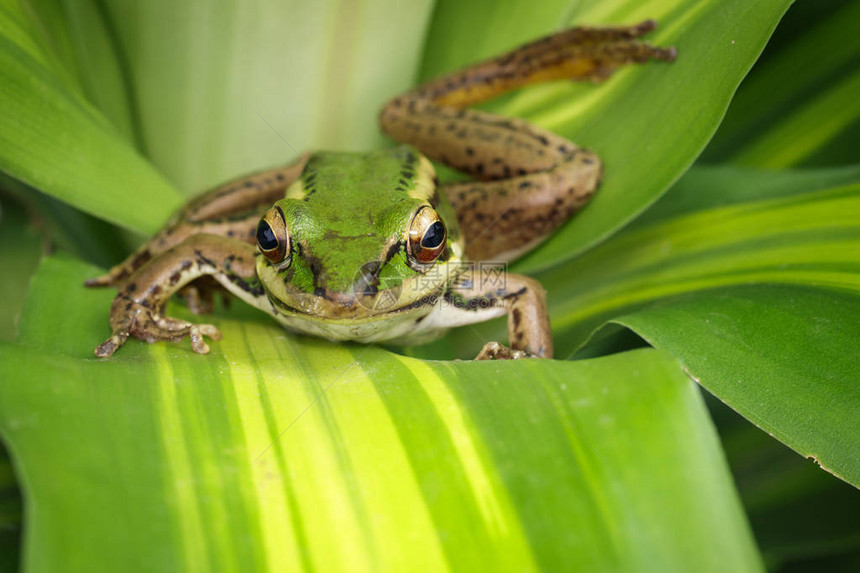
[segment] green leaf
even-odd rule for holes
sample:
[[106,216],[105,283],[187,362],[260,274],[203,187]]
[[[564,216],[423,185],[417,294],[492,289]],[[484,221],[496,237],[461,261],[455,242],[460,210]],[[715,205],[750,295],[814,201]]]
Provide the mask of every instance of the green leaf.
[[860,453],[855,443],[860,432],[860,388],[857,384],[857,336],[860,323],[860,298],[857,294],[790,286],[763,285],[714,290],[676,298],[669,304],[658,304],[614,320],[631,328],[656,347],[664,349],[679,357],[692,377],[745,417],[804,456],[813,458],[825,469],[856,486],[860,486]]
[[751,524],[768,569],[783,571],[788,564],[797,563],[808,570],[852,570],[852,567],[829,567],[809,562],[831,556],[860,555],[860,498],[855,487],[821,470],[814,462],[803,458],[755,426],[715,398],[706,395],[706,402],[720,434],[722,444]]
[[72,287],[95,269],[70,260],[47,259],[34,281],[18,345],[0,347],[0,412],[0,426],[25,483],[29,526],[25,557],[30,570],[206,569],[211,570],[563,570],[759,570],[760,564],[700,396],[671,358],[650,349],[578,363],[543,361],[464,363],[422,362],[369,347],[339,345],[288,335],[264,316],[222,314],[214,318],[225,334],[209,356],[194,355],[186,345],[130,343],[110,361],[85,358],[108,332],[104,311],[112,294]]
[[[598,152],[605,164],[604,182],[589,206],[544,245],[517,264],[519,269],[534,270],[562,263],[611,234],[656,200],[694,161],[716,129],[737,86],[752,65],[790,2],[733,0],[693,2],[603,0],[578,3],[574,8],[556,2],[538,17],[527,16],[531,4],[486,2],[442,1],[437,8],[425,57],[425,76],[431,76],[495,54],[564,25],[597,25],[633,23],[652,17],[661,24],[649,39],[659,45],[676,45],[679,59],[671,65],[653,63],[626,70],[601,86],[570,85],[570,81],[534,88],[490,108],[527,118]],[[477,28],[463,24],[479,14],[492,14],[492,25]]]
[[787,14],[755,68],[741,86],[714,140],[703,155],[703,160],[710,162],[729,161],[739,164],[773,169],[799,165],[834,165],[857,162],[860,158],[854,143],[860,133],[860,98],[856,97],[860,80],[860,38],[856,31],[856,24],[860,19],[860,4],[852,0],[796,3]]
[[11,460],[4,445],[0,442],[0,572],[9,573],[20,571],[20,552],[22,521],[22,505],[21,493],[14,475]]
[[[322,148],[364,150],[380,146],[382,139],[375,120],[383,101],[412,85],[432,4],[429,0],[399,3],[372,1],[261,2],[251,9],[241,0],[223,1],[215,11],[210,0],[153,0],[141,3],[105,2],[104,17],[116,38],[116,48],[133,97],[135,119],[140,125],[143,149],[152,162],[188,196],[241,174],[295,160],[297,154]],[[101,51],[89,38],[90,27],[80,25],[76,37],[89,53]],[[69,13],[88,12],[73,6]],[[165,208],[161,217],[165,220],[171,211]],[[75,18],[86,21],[86,14]]]
[[0,341],[12,341],[15,337],[17,320],[24,303],[30,276],[34,273],[41,257],[42,243],[38,230],[32,226],[22,205],[13,201],[4,194],[0,193],[0,266],[3,270],[3,279],[0,283]]
[[152,233],[163,223],[166,214],[180,205],[182,199],[172,186],[129,146],[125,139],[107,119],[85,99],[77,83],[41,40],[34,23],[29,20],[20,3],[7,1],[0,9],[0,153],[0,169],[18,180],[105,219],[139,231]]
[[140,151],[142,147],[140,128],[135,119],[135,94],[128,75],[127,62],[123,62],[124,52],[107,8],[107,3],[97,0],[78,0],[74,2],[58,2],[54,0],[27,0],[27,13],[33,17],[37,35],[41,30],[40,45],[47,49],[60,60],[62,69],[74,77],[82,92],[105,116],[120,133]]
[[[856,386],[856,342],[860,308],[860,259],[856,256],[860,237],[860,183],[847,183],[860,177],[858,167],[775,174],[735,168],[693,169],[653,210],[623,232],[580,257],[538,276],[548,291],[558,353],[576,350],[598,326],[610,320],[632,327],[647,340],[681,357],[701,384],[759,426],[804,455],[814,456],[825,468],[856,485],[860,482],[860,459],[851,444],[860,429],[855,421],[860,399]],[[788,285],[814,285],[838,290],[809,291],[799,288],[761,286],[763,294],[751,302],[743,289],[718,296],[706,290],[752,283],[780,283]],[[499,323],[477,328],[481,340],[499,337]],[[659,332],[644,329],[649,323],[632,322],[659,312]],[[733,369],[696,371],[692,366],[730,364]],[[461,342],[474,336],[475,329],[457,336]],[[733,336],[722,320],[738,325]],[[469,351],[469,343],[453,344]]]
[[[847,186],[694,211],[648,224],[646,220],[568,264],[543,274],[542,282],[551,289],[553,323],[561,332],[560,348],[574,348],[583,342],[594,328],[611,317],[658,299],[682,293],[729,285],[769,282],[834,286],[860,291],[860,264],[855,251],[860,232],[860,221],[854,214],[860,211],[860,183]],[[687,182],[691,187],[679,186],[678,197],[699,190],[693,185],[698,178],[691,175]],[[734,177],[743,177],[743,171],[734,173]],[[791,186],[779,190],[789,192]]]

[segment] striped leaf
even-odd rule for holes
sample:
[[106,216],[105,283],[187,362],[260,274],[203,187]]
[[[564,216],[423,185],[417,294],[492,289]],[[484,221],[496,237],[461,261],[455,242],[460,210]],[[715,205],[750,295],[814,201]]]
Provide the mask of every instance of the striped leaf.
[[[632,327],[649,341],[674,353],[701,384],[761,427],[802,454],[814,457],[827,469],[855,485],[860,485],[860,462],[853,444],[860,429],[855,422],[860,396],[856,391],[857,361],[856,345],[860,307],[860,218],[860,167],[776,173],[734,168],[697,168],[690,171],[654,208],[614,238],[571,261],[537,276],[548,289],[557,351],[572,354],[603,324],[610,320]],[[468,354],[483,340],[499,337],[504,327],[498,323],[463,330],[448,345]],[[763,287],[750,293],[742,289],[710,290],[753,284],[790,285],[804,288]],[[603,329],[597,338],[613,333]]]
[[829,2],[801,2],[794,5],[753,71],[741,86],[714,140],[703,155],[703,160],[712,163],[725,161],[748,166],[773,169],[802,165],[838,165],[860,161],[856,145],[860,132],[860,98],[855,96],[860,90],[860,37],[857,33],[857,23],[860,19],[860,4],[852,0],[838,0]]
[[[560,286],[552,291],[554,324],[562,331],[562,346],[572,350],[586,339],[592,330],[611,317],[654,300],[682,293],[729,285],[767,282],[815,285],[848,288],[860,293],[860,265],[854,248],[860,235],[860,221],[854,214],[860,212],[860,182],[801,193],[791,193],[799,185],[818,183],[823,174],[810,173],[808,184],[802,174],[763,175],[747,171],[709,170],[692,172],[672,190],[664,208],[660,208],[614,238],[570,263],[541,275],[545,284]],[[765,185],[774,196],[666,215],[662,211],[681,209],[683,205],[694,205],[714,187],[721,185],[743,192],[743,184],[736,181],[747,176],[762,181],[795,179],[794,185]],[[852,168],[833,171],[830,176],[838,179],[850,177],[858,181],[860,171]],[[731,202],[731,195],[720,193],[717,200]],[[707,178],[712,184],[701,184]]]
[[46,259],[34,280],[18,344],[0,347],[0,390],[0,429],[10,444],[24,482],[29,526],[24,559],[29,571],[204,570],[443,571],[620,570],[758,571],[761,566],[701,398],[673,359],[651,349],[582,362],[533,361],[482,363],[422,362],[370,347],[333,344],[287,334],[265,317],[235,311],[215,317],[225,336],[209,356],[194,355],[186,345],[132,343],[110,361],[85,358],[106,330],[102,314],[110,293],[67,289],[95,270],[72,260]]

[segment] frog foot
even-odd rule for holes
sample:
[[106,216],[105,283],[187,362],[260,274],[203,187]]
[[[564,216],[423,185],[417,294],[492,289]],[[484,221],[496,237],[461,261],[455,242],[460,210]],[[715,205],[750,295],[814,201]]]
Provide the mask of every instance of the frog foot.
[[487,342],[474,360],[504,360],[530,358],[536,358],[537,356],[522,350],[514,350],[497,342]]
[[164,316],[148,307],[125,298],[117,297],[114,302],[111,314],[112,335],[94,350],[97,357],[110,357],[130,336],[149,342],[164,340],[177,341],[189,336],[193,351],[204,355],[209,352],[209,347],[204,340],[204,335],[215,341],[221,339],[221,333],[215,326],[207,324],[194,324],[181,320]]

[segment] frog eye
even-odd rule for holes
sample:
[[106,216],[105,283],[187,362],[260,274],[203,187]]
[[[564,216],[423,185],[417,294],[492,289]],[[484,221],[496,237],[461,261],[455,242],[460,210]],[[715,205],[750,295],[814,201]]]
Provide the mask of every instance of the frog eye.
[[256,231],[257,244],[260,251],[271,263],[276,264],[281,263],[290,253],[290,239],[281,210],[276,207],[272,207],[264,216],[258,224]]
[[409,225],[407,241],[407,253],[410,259],[420,265],[426,265],[434,262],[445,249],[447,232],[444,223],[435,210],[428,206],[423,206],[414,215]]

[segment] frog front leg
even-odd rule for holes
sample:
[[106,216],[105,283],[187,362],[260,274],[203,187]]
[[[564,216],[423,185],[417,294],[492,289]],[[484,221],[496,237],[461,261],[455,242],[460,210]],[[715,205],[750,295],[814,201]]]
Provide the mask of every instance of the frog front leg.
[[179,340],[189,336],[194,352],[208,354],[209,348],[203,336],[218,340],[221,334],[213,325],[195,324],[165,316],[164,309],[171,296],[191,281],[209,275],[230,292],[253,305],[271,311],[271,306],[256,275],[255,264],[256,250],[254,246],[232,238],[204,234],[191,236],[139,267],[122,284],[111,306],[110,317],[112,335],[95,349],[95,355],[101,357],[110,356],[131,336],[150,342],[161,340]]
[[472,175],[479,181],[444,185],[444,190],[455,209],[466,244],[466,255],[473,260],[507,261],[533,248],[586,203],[600,183],[603,168],[597,155],[560,136],[519,119],[502,117],[466,108],[522,86],[557,79],[604,81],[620,66],[652,59],[673,61],[676,49],[653,46],[637,38],[656,28],[656,22],[648,21],[629,27],[571,29],[533,42],[509,53],[430,82],[389,102],[379,118],[383,129],[396,140],[412,144],[428,156]]
[[128,279],[136,270],[161,253],[179,244],[191,236],[198,234],[220,235],[251,244],[255,244],[255,230],[261,216],[270,205],[283,197],[287,187],[298,178],[305,164],[307,155],[289,165],[256,173],[233,180],[204,193],[191,201],[174,215],[160,232],[144,244],[124,261],[110,269],[106,274],[85,281],[85,286],[98,287],[117,285]]
[[440,302],[438,313],[427,318],[447,327],[478,323],[507,314],[508,347],[494,341],[486,343],[475,359],[517,359],[530,357],[553,358],[553,343],[544,290],[539,282],[527,276],[505,272],[502,268],[470,263],[470,268],[459,277],[455,284],[451,285]]

